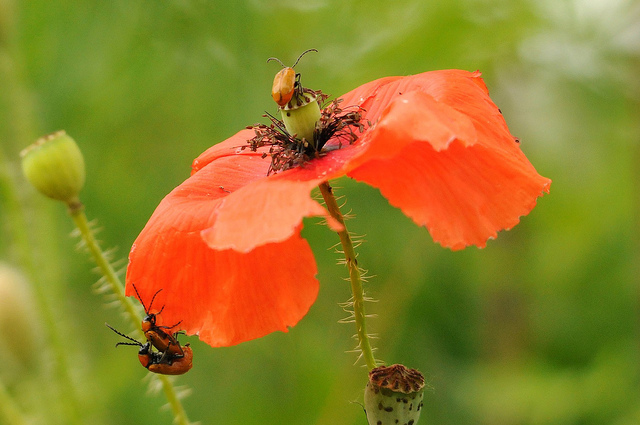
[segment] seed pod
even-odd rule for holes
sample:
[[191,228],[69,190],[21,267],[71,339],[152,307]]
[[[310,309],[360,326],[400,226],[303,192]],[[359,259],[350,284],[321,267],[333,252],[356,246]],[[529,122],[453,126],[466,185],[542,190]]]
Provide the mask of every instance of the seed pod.
[[70,204],[78,202],[78,195],[85,183],[85,166],[83,156],[75,141],[63,131],[59,131],[43,137],[21,152],[23,173],[29,182],[40,192],[46,196]]
[[372,369],[369,374],[369,381],[366,386],[365,391],[364,401],[367,418],[369,425],[413,425],[417,424],[423,405],[423,395],[425,384],[424,376],[416,369],[409,369],[402,365],[396,364],[389,366],[384,366]]
[[299,103],[297,99],[291,102],[295,104],[290,108],[288,105],[281,109],[282,119],[289,134],[296,135],[299,140],[305,140],[311,144],[315,143],[313,136],[317,123],[321,116],[321,112],[315,93]]

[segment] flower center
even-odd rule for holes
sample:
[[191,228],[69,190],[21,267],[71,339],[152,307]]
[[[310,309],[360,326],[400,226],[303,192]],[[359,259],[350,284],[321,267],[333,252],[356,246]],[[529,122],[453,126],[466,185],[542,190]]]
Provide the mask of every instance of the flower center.
[[272,122],[268,125],[258,124],[247,128],[254,129],[255,135],[242,149],[248,148],[252,151],[256,151],[261,147],[269,146],[268,150],[263,153],[263,158],[271,156],[271,164],[267,174],[275,173],[299,166],[326,153],[327,149],[323,150],[330,139],[336,139],[335,149],[340,149],[344,143],[353,144],[358,138],[358,134],[364,131],[364,126],[362,122],[362,109],[358,106],[340,107],[341,100],[337,99],[327,102],[328,96],[319,91],[304,89],[304,95],[296,98],[280,109],[282,116],[282,121],[268,113],[264,115]]

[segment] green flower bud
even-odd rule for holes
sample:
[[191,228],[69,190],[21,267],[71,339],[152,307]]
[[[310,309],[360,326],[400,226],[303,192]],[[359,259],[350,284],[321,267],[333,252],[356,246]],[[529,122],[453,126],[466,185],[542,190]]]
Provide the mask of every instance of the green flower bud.
[[23,173],[29,182],[41,193],[53,199],[62,201],[71,204],[79,204],[78,195],[85,182],[85,168],[83,156],[75,141],[63,131],[59,131],[41,138],[21,152]]
[[369,381],[365,389],[364,404],[369,425],[413,425],[417,424],[423,404],[423,395],[425,384],[424,376],[416,369],[409,369],[402,365],[396,364],[391,366],[384,366],[372,369],[369,374]]
[[307,143],[314,144],[313,136],[316,125],[321,116],[320,108],[316,96],[305,93],[305,97],[309,96],[308,100],[300,100],[300,104],[295,98],[290,102],[291,108],[287,105],[281,109],[282,118],[288,132],[292,135],[297,135],[298,140],[306,139]]

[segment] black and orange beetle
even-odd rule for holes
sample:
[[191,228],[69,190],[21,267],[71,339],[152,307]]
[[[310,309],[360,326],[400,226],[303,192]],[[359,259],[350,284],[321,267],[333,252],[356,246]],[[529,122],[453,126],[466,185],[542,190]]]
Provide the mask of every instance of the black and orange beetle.
[[154,362],[147,367],[150,372],[166,375],[180,375],[189,371],[192,367],[193,352],[188,343],[181,347],[184,355],[180,357],[170,356],[167,359],[162,356],[155,362]]
[[305,54],[309,52],[317,52],[317,49],[309,49],[300,54],[300,55],[292,67],[288,67],[281,61],[277,58],[273,57],[269,58],[267,62],[274,60],[280,63],[284,67],[275,75],[272,90],[272,96],[275,102],[282,108],[283,108],[290,102],[294,95],[294,94],[301,95],[303,91],[300,82],[300,74],[295,72],[294,68]]
[[116,347],[120,345],[124,345],[139,346],[138,357],[140,364],[151,372],[166,375],[180,375],[185,373],[192,368],[193,353],[191,348],[188,343],[181,347],[182,355],[171,355],[168,351],[162,352],[157,352],[153,351],[152,344],[148,342],[144,344],[118,331],[106,323],[106,326],[119,335],[132,342],[120,342],[116,343]]
[[156,324],[156,318],[163,310],[164,306],[156,313],[151,313],[151,309],[155,298],[162,289],[159,289],[153,296],[147,309],[135,285],[132,285],[145,311],[145,316],[141,324],[142,331],[147,339],[158,351],[167,353],[173,356],[180,356],[184,355],[182,347],[175,337],[177,333],[172,334],[165,331],[174,328],[180,324],[180,321],[172,326],[160,326]]

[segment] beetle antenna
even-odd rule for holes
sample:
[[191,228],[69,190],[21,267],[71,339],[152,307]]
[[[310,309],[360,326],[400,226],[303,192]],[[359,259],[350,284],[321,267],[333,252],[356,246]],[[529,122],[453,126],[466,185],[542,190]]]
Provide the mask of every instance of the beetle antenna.
[[143,301],[142,302],[142,298],[139,293],[135,285],[135,284],[132,283],[132,285],[137,296],[139,301],[140,301],[146,313],[147,311],[146,307]]
[[140,342],[129,336],[124,334],[110,326],[109,324],[105,322],[106,326],[117,334],[133,342],[134,343],[129,343],[123,342],[117,343],[116,346],[121,345],[136,345],[143,346]]
[[[145,313],[148,314],[149,314],[151,308],[154,300],[158,293],[162,291],[162,288],[160,288],[153,296],[151,302],[149,306],[149,310],[147,311],[145,308]],[[164,304],[162,308],[160,311],[164,308]],[[143,306],[144,308],[144,303]],[[157,314],[159,314],[158,312]]]
[[281,67],[286,68],[286,65],[279,59],[275,57],[270,57],[267,61],[267,63],[273,60],[278,62],[283,66]]
[[144,309],[146,315],[147,314],[148,315],[151,308],[155,299],[155,298],[159,292],[161,292],[163,288],[160,288],[153,296],[150,303],[148,308],[146,307],[140,294],[135,285],[135,284],[131,283],[137,296]]
[[142,347],[144,345],[136,340],[136,343],[130,342],[119,342],[115,344],[116,347],[120,345],[134,346],[138,346]]
[[300,55],[292,67],[293,69],[297,65],[299,61],[306,53],[313,52],[318,52],[318,50],[313,48],[311,49],[309,49],[300,54]]

